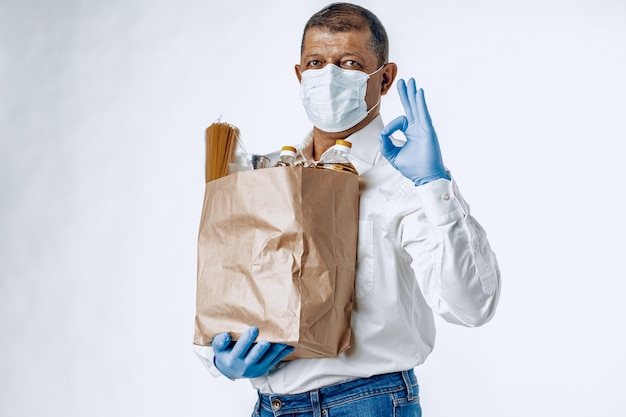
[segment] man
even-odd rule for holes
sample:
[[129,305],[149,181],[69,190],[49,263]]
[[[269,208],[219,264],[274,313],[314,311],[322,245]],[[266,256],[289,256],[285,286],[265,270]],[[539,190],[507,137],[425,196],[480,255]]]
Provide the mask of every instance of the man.
[[[341,138],[352,142],[351,159],[361,178],[359,235],[351,348],[337,357],[279,362],[293,350],[288,346],[255,340],[259,330],[253,327],[233,345],[227,333],[215,336],[212,348],[196,350],[214,374],[216,370],[230,378],[249,378],[260,394],[255,415],[342,416],[421,415],[418,386],[412,369],[425,361],[434,346],[435,331],[433,311],[449,322],[469,326],[478,326],[488,321],[494,313],[499,294],[500,278],[498,267],[483,230],[473,218],[444,164],[421,89],[417,89],[414,80],[398,81],[398,90],[406,113],[384,126],[380,116],[380,100],[391,88],[397,73],[397,66],[388,60],[388,42],[385,30],[375,15],[359,6],[335,2],[312,16],[304,29],[300,62],[295,68],[305,109],[314,127],[299,149],[304,158],[316,161]],[[404,146],[396,147],[389,136],[399,130],[407,137]]]

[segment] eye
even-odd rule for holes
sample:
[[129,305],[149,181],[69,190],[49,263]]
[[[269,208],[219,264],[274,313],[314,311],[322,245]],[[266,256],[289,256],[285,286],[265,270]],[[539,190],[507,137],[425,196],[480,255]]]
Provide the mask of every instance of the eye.
[[316,59],[309,61],[306,66],[309,68],[315,69],[316,68],[321,68],[322,66],[322,62],[319,60],[314,60]]
[[342,68],[351,69],[359,69],[362,67],[361,66],[357,61],[351,60],[346,60],[341,63]]

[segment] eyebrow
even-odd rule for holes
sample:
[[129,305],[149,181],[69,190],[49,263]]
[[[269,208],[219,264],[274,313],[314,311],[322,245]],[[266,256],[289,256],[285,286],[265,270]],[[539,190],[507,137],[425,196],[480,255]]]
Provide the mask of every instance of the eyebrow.
[[[354,57],[356,61],[362,62],[363,64],[366,59],[364,56],[358,53],[348,51],[341,54],[339,58],[342,59],[348,56],[349,57]],[[307,55],[301,58],[308,59],[320,57],[324,57],[324,54],[320,53],[312,53]]]

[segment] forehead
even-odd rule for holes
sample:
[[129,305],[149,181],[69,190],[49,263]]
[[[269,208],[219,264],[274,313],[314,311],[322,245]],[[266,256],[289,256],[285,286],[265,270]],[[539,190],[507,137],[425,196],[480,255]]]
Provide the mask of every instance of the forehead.
[[323,54],[331,52],[336,53],[347,53],[354,52],[363,55],[369,55],[374,58],[374,54],[369,50],[371,37],[369,30],[359,31],[333,32],[320,28],[311,28],[306,33],[304,37],[302,55],[305,56],[313,54]]

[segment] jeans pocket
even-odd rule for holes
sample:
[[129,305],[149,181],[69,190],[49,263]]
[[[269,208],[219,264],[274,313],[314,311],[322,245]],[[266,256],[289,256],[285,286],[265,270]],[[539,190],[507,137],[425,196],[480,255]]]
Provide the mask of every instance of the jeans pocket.
[[422,412],[419,394],[419,385],[414,385],[411,387],[413,395],[409,398],[406,391],[398,392],[394,397],[394,417],[421,417]]
[[394,402],[394,417],[422,417],[422,411],[419,396],[414,396],[410,400],[405,397]]

